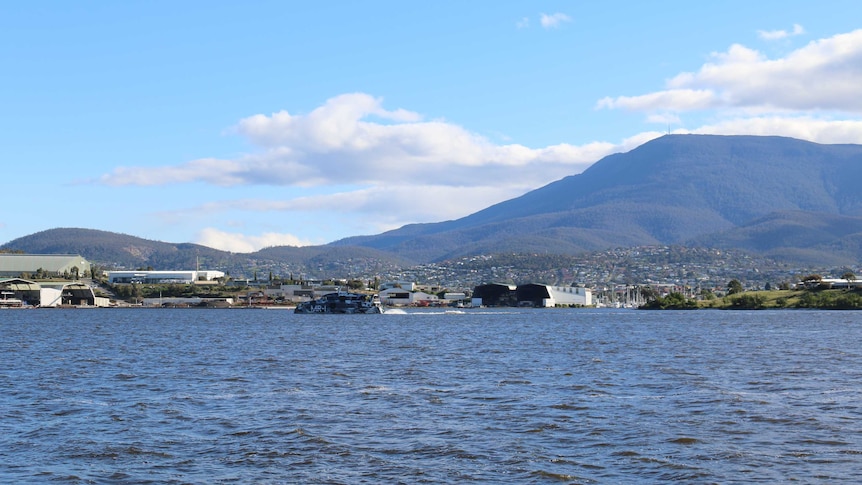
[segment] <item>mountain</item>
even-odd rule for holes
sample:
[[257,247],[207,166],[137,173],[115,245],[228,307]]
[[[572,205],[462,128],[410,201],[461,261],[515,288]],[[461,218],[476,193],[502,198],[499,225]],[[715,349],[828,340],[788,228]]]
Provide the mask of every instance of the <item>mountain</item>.
[[862,145],[825,145],[781,137],[687,135],[667,135],[630,151],[605,157],[580,174],[566,177],[518,197],[492,206],[460,219],[430,224],[413,224],[378,235],[350,237],[324,246],[267,248],[252,254],[235,254],[193,244],[172,244],[91,229],[54,229],[23,237],[0,246],[0,250],[21,250],[30,253],[77,253],[98,264],[116,268],[148,267],[163,269],[205,267],[248,277],[260,271],[320,277],[378,274],[421,263],[434,262],[482,254],[527,254],[572,255],[615,248],[667,245],[739,249],[787,262],[818,266],[862,265],[862,190],[857,186],[862,179]]
[[[664,244],[711,244],[754,249],[808,261],[826,258],[832,261],[861,262],[860,232],[855,230],[855,217],[862,217],[862,195],[857,186],[862,177],[862,145],[825,145],[781,137],[690,135],[668,135],[647,143],[631,151],[607,156],[580,174],[567,177],[521,196],[492,206],[458,220],[427,224],[413,224],[378,235],[346,238],[331,244],[371,247],[420,261],[435,261],[478,253],[509,252],[537,252],[570,253],[619,247]],[[810,235],[787,239],[793,226],[810,227]]]
[[694,239],[689,244],[701,247],[718,247],[742,249],[752,253],[756,253],[781,261],[790,261],[817,266],[840,266],[857,262],[862,251],[862,217],[798,211],[775,212],[739,227]]

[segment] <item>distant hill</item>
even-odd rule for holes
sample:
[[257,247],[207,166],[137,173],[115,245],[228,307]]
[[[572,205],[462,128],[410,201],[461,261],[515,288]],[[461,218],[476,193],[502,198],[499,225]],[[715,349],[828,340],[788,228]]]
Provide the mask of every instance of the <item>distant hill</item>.
[[291,275],[315,278],[343,274],[360,274],[363,270],[372,273],[410,265],[411,262],[401,257],[367,247],[330,247],[326,246],[306,247],[280,247],[266,248],[254,253],[232,253],[190,243],[177,244],[149,240],[129,235],[91,229],[73,228],[55,228],[16,239],[0,246],[4,250],[18,250],[33,254],[80,254],[90,261],[106,268],[121,269],[134,269],[151,267],[156,270],[179,269],[218,269],[235,276],[252,277],[257,272],[274,272],[276,276],[287,277]]
[[[862,193],[857,186],[862,177],[862,145],[825,145],[781,137],[687,135],[668,135],[647,143],[627,153],[616,154],[603,158],[581,174],[570,176],[518,197],[495,205],[458,220],[429,224],[415,224],[374,236],[350,237],[331,244],[374,247],[420,261],[432,261],[472,254],[503,251],[572,253],[618,247],[664,244],[710,244],[769,252],[810,262],[819,258],[847,263],[862,261],[857,235],[843,226],[862,214]],[[791,225],[791,219],[817,233],[819,237],[785,239],[790,233],[774,229],[781,218]],[[835,216],[833,224],[811,225],[824,216]]]
[[79,254],[91,261],[101,265],[115,268],[134,269],[150,266],[157,269],[174,268],[194,269],[197,261],[202,261],[210,265],[223,265],[231,258],[231,254],[204,246],[188,243],[176,244],[144,239],[136,236],[83,228],[58,228],[39,232],[13,240],[1,246],[0,249],[19,250],[34,254]]

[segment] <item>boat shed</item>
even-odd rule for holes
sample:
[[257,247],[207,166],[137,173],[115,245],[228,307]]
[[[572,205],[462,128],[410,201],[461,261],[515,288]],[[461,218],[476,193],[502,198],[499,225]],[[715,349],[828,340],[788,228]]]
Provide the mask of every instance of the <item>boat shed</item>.
[[79,282],[63,283],[52,283],[41,283],[40,302],[40,306],[45,307],[68,306],[96,306],[96,298],[92,288],[85,284]]
[[79,255],[56,255],[34,254],[5,254],[0,254],[0,277],[21,277],[28,274],[36,274],[40,269],[48,276],[64,276],[77,274],[81,276],[91,271],[91,263]]
[[473,292],[473,306],[515,306],[517,302],[516,286],[512,285],[492,283],[476,286]]
[[0,291],[22,301],[25,305],[45,307],[70,306],[98,306],[107,306],[98,301],[91,287],[79,282],[44,282],[40,283],[19,278],[0,280]]
[[12,278],[8,279],[0,279],[0,291],[7,295],[10,295],[14,298],[20,300],[25,304],[35,306],[39,304],[41,296],[41,286],[35,282],[19,278]]

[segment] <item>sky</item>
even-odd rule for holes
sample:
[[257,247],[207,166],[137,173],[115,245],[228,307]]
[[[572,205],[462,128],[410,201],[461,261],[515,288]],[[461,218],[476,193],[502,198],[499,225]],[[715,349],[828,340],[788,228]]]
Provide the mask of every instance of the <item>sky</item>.
[[0,214],[0,243],[61,226],[96,229],[172,243],[190,242],[242,254],[271,246],[324,244],[350,236],[376,234],[410,224],[456,219],[584,170],[608,154],[627,151],[666,133],[782,135],[823,143],[862,143],[862,1],[655,1],[361,1],[48,1],[0,2],[0,174],[5,205]]

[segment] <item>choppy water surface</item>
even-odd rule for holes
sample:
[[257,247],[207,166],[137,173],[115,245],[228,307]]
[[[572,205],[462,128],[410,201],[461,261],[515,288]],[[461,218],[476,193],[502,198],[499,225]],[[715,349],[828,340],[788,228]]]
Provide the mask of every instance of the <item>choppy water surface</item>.
[[697,483],[857,482],[862,468],[862,312],[663,312],[566,310],[468,311],[461,315],[440,312],[374,316],[295,315],[285,310],[0,310],[0,482],[119,483],[614,483],[682,481]]

